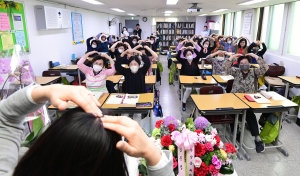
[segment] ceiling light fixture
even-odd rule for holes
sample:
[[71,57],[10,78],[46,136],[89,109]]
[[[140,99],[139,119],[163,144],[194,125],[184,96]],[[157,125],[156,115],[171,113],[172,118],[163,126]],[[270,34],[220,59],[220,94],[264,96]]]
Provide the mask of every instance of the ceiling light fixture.
[[167,11],[163,12],[167,14],[168,12],[169,14],[174,12],[172,11]]
[[172,14],[164,14],[164,16],[170,16]]
[[238,4],[239,5],[249,5],[258,3],[266,1],[269,1],[267,0],[253,0],[245,2]]
[[134,14],[128,13],[130,14],[127,15],[132,16],[137,16]]
[[178,2],[178,0],[167,0],[166,3],[168,5],[176,5]]
[[201,16],[207,16],[209,14],[200,14],[202,15],[198,15]]
[[215,13],[225,11],[230,9],[219,9],[211,12]]
[[126,12],[122,10],[117,8],[112,8],[110,9],[118,12]]
[[102,5],[104,3],[94,0],[82,0],[82,1],[96,5]]

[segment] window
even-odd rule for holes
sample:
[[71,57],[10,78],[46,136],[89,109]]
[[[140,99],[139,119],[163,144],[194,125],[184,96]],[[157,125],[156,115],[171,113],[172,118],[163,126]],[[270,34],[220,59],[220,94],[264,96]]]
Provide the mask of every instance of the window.
[[237,37],[240,37],[241,35],[241,31],[242,25],[241,27],[242,21],[242,13],[240,10],[239,12],[235,12],[234,26],[234,30],[233,35]]
[[299,56],[300,56],[299,42],[300,36],[299,30],[300,26],[299,22],[300,12],[300,1],[296,1],[298,2],[293,2],[292,5],[291,18],[290,22],[288,36],[289,34],[287,48],[287,53],[292,55]]
[[228,13],[227,15],[226,13],[225,20],[225,29],[224,34],[227,36],[231,36],[232,34],[232,13]]
[[278,51],[279,49],[280,44],[281,40],[281,32],[283,19],[284,13],[284,4],[280,4],[278,5],[272,6],[271,10],[270,23],[269,29],[268,40],[267,45],[268,43],[268,48],[272,50]]
[[261,41],[264,42],[266,41],[267,29],[269,17],[269,6],[265,7],[264,6],[264,10],[263,21],[262,26],[261,37]]

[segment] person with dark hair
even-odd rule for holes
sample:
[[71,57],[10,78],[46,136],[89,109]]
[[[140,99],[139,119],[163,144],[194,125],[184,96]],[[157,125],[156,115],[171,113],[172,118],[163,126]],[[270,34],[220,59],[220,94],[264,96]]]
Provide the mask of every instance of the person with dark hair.
[[[151,49],[156,52],[157,52],[157,48],[159,47],[159,42],[161,41],[161,37],[151,36],[150,37],[151,45]],[[159,32],[158,35],[160,35]]]
[[99,39],[98,46],[98,52],[108,53],[108,44],[109,46],[107,39],[106,34],[102,34]]
[[[93,37],[88,38],[86,42],[87,48],[86,54],[87,53],[94,51],[98,51],[98,46],[99,42],[97,37],[93,36]],[[96,52],[95,54],[91,55],[92,58],[94,56],[97,55]]]
[[[263,60],[263,55],[266,53],[267,49],[267,48],[264,42],[258,41],[254,42],[252,42],[250,46],[248,48],[248,53],[253,53],[262,58]],[[252,58],[252,62],[250,63],[254,64],[257,64],[256,59],[254,58]],[[262,44],[262,48],[260,51],[260,47]]]
[[139,45],[138,40],[139,42],[139,36],[135,36],[134,34],[134,36],[130,36],[129,39],[130,42],[129,43],[131,47],[132,48],[133,48]]
[[204,30],[201,32],[201,36],[204,37],[208,37],[210,35],[210,31],[209,31],[207,26],[204,26]]
[[[123,82],[123,92],[126,93],[131,94],[135,94],[146,93],[146,89],[145,78],[147,72],[151,65],[150,61],[147,55],[143,54],[139,51],[133,50],[127,50],[127,52],[122,54],[123,55],[127,54],[127,57],[130,56],[128,60],[128,64],[129,68],[126,68],[122,66],[122,64],[121,60],[117,60],[116,63],[116,69],[118,73],[122,74],[125,78],[125,82]],[[140,68],[141,63],[141,59],[142,60],[144,64],[142,68]],[[151,49],[147,46],[143,46],[148,50],[150,50]],[[138,55],[133,55],[134,53]]]
[[128,39],[129,35],[128,30],[127,32],[127,27],[123,27],[121,34],[121,38],[124,39]]
[[127,46],[123,43],[121,42],[123,41],[119,41],[115,43],[111,46],[110,50],[114,55],[116,59],[119,59],[121,54],[125,51],[127,50]]
[[[14,93],[5,100],[0,101],[0,173],[6,175],[20,176],[29,175],[106,175],[129,176],[123,152],[132,157],[140,157],[145,158],[148,166],[148,176],[174,176],[172,163],[173,159],[172,152],[168,151],[161,151],[155,147],[155,145],[147,136],[138,124],[138,123],[127,117],[122,117],[104,116],[99,108],[100,104],[85,87],[77,86],[69,86],[55,84],[47,86],[30,85]],[[83,109],[77,108],[69,111],[64,114],[53,123],[35,142],[23,156],[19,155],[21,140],[24,128],[24,119],[26,115],[39,109],[49,101],[61,111],[66,110],[69,100],[75,103]],[[127,142],[121,140],[121,135],[126,138]]]
[[[95,51],[92,52],[88,53],[79,60],[77,64],[79,69],[85,74],[86,78],[86,86],[90,91],[101,92],[109,93],[108,92],[106,85],[106,78],[115,74],[116,73],[115,66],[114,62],[111,57],[104,53],[99,53]],[[94,53],[98,53],[98,55],[94,56],[92,62],[93,67],[89,67],[84,64],[85,60],[91,55],[96,54]],[[109,59],[111,68],[106,70],[107,66],[107,59],[108,61]]]
[[[238,54],[232,55],[229,59],[225,61],[223,65],[223,69],[225,70],[228,75],[232,75],[234,77],[234,81],[232,87],[231,93],[256,93],[258,89],[257,87],[258,85],[257,81],[259,77],[263,76],[267,71],[269,68],[268,64],[260,57],[252,53],[250,53],[246,55]],[[259,153],[264,151],[264,144],[261,140],[259,136],[259,130],[255,114],[250,110],[247,111],[246,120],[248,125],[251,133],[255,138],[256,151]],[[252,57],[256,59],[258,64],[259,64],[259,68],[250,69],[251,56]],[[239,68],[233,67],[232,68],[232,63],[234,59],[238,59]]]
[[[180,64],[181,62],[182,67],[180,71],[180,75],[191,76],[200,76],[200,71],[198,65],[200,58],[199,52],[194,47],[190,46],[186,47],[182,47],[179,51],[177,55],[177,59]],[[182,103],[182,110],[185,111],[186,111],[186,102],[192,91],[192,88],[186,88],[183,98]],[[201,88],[196,88],[196,90],[199,94],[200,89]],[[184,58],[186,59],[182,59],[182,58],[180,55],[183,53]]]
[[213,73],[211,74],[218,75],[225,75],[225,72],[222,66],[226,59],[226,56],[230,56],[230,54],[226,52],[222,49],[219,49],[218,51],[207,56],[206,59],[207,61],[213,64]]
[[231,37],[227,37],[225,42],[223,41],[220,42],[220,43],[224,48],[225,51],[231,53],[236,53],[235,45],[234,47],[232,40],[233,42],[233,38]]
[[137,35],[141,38],[142,29],[141,29],[139,24],[136,24],[136,27],[133,32],[134,35]]
[[[249,39],[241,36],[241,37],[234,41],[233,44],[235,47],[236,53],[244,55],[248,54],[248,42],[249,44],[251,43]],[[238,43],[238,44],[235,43],[239,42]]]
[[[216,42],[214,38],[208,37],[204,37],[204,39],[203,44],[200,44],[201,49],[200,53],[200,57],[202,58],[206,58],[208,55],[212,53],[212,52],[216,47]],[[210,39],[213,40],[213,46],[210,46]],[[208,39],[205,39],[206,38]]]

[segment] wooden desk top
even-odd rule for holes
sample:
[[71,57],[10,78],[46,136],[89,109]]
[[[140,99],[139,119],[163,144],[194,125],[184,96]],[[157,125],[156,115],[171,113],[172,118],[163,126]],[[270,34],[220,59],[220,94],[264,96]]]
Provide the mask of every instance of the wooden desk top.
[[[105,94],[102,94],[98,101],[99,101],[100,105],[102,106],[106,100],[109,96],[111,94],[107,93],[103,93]],[[47,108],[50,110],[57,110],[58,108],[52,105],[51,105]],[[71,107],[78,106],[76,104],[72,102],[68,102],[68,106],[73,106]],[[71,109],[73,108],[69,108],[67,109]]]
[[204,69],[211,70],[212,70],[212,64],[204,64],[204,66],[203,68],[201,64],[199,64],[199,69],[202,70],[206,70]]
[[[141,103],[150,102],[152,103],[152,107],[138,108],[136,109],[152,109],[153,107],[154,97],[154,93],[147,93],[143,94],[140,94],[140,96],[138,102]],[[136,108],[136,105],[129,105],[113,104],[108,104],[104,103],[102,107],[104,109],[119,109],[123,107],[126,108],[130,107],[135,108]],[[122,94],[114,93],[109,96],[114,95],[124,95],[126,94]],[[107,101],[109,98],[108,96]]]
[[198,109],[202,111],[216,110],[216,108],[228,108],[230,107],[235,109],[242,110],[249,109],[249,107],[242,101],[233,94],[232,93],[228,93],[226,94],[221,94],[201,95],[196,95],[192,94],[191,96]]
[[267,81],[270,85],[279,86],[284,86],[285,85],[282,80],[282,79],[275,77],[264,76],[266,77],[264,78],[266,82]]
[[152,75],[150,76],[145,76],[145,81],[146,85],[150,85],[151,84],[152,85],[156,83],[156,75]]
[[[201,64],[198,64],[199,69],[202,70],[206,69],[211,70],[212,69],[212,65],[209,65],[209,67],[205,68],[202,67]],[[182,66],[179,62],[177,65],[177,69],[180,70],[182,69]]]
[[[153,69],[157,69],[157,64],[152,64],[151,68]],[[121,66],[125,68],[129,68],[130,67],[126,64],[122,64]]]
[[300,85],[300,79],[296,78],[296,76],[279,76],[279,78],[285,81],[295,85]]
[[215,80],[219,83],[224,84],[228,82],[228,80],[224,80],[220,77],[223,76],[230,76],[228,75],[212,75]]
[[48,69],[51,70],[77,70],[78,68],[78,66],[76,65],[69,65],[65,67],[60,68],[62,67],[55,67]]
[[250,102],[243,96],[248,94],[250,93],[235,93],[235,95],[239,98],[246,104],[253,109],[265,109],[269,107],[267,106],[278,106],[282,105],[282,106],[287,108],[292,107],[290,108],[295,107],[299,106],[298,105],[291,101],[287,99],[283,100],[278,100],[268,99],[272,102],[269,104],[261,104],[254,102]]
[[175,58],[171,58],[171,59],[173,62],[177,62],[179,61]]
[[180,83],[183,84],[204,84],[213,85],[217,84],[217,83],[212,76],[206,76],[207,80],[203,80],[201,76],[197,76],[197,80],[195,77],[196,76],[179,76]]
[[36,76],[36,82],[41,85],[45,85],[50,83],[62,77],[59,76],[51,77],[48,77]]

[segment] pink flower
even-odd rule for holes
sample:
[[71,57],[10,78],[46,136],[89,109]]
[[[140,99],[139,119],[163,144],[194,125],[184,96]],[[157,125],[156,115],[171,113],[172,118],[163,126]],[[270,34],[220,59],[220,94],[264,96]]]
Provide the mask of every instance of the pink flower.
[[4,81],[2,77],[0,75],[0,84],[4,83]]
[[209,143],[209,142],[205,144],[205,147],[206,151],[210,152],[214,150],[214,149],[211,143]]
[[216,166],[215,167],[216,169],[220,169],[222,165],[221,161],[220,161],[216,155],[213,155],[212,160],[212,164]]
[[0,58],[0,74],[7,74],[11,72],[11,66],[10,68],[11,59],[6,59]]
[[202,162],[201,158],[197,157],[195,157],[194,160],[194,164],[196,168],[199,168],[201,166]]
[[173,169],[175,169],[176,168],[178,164],[175,157],[173,157]]

